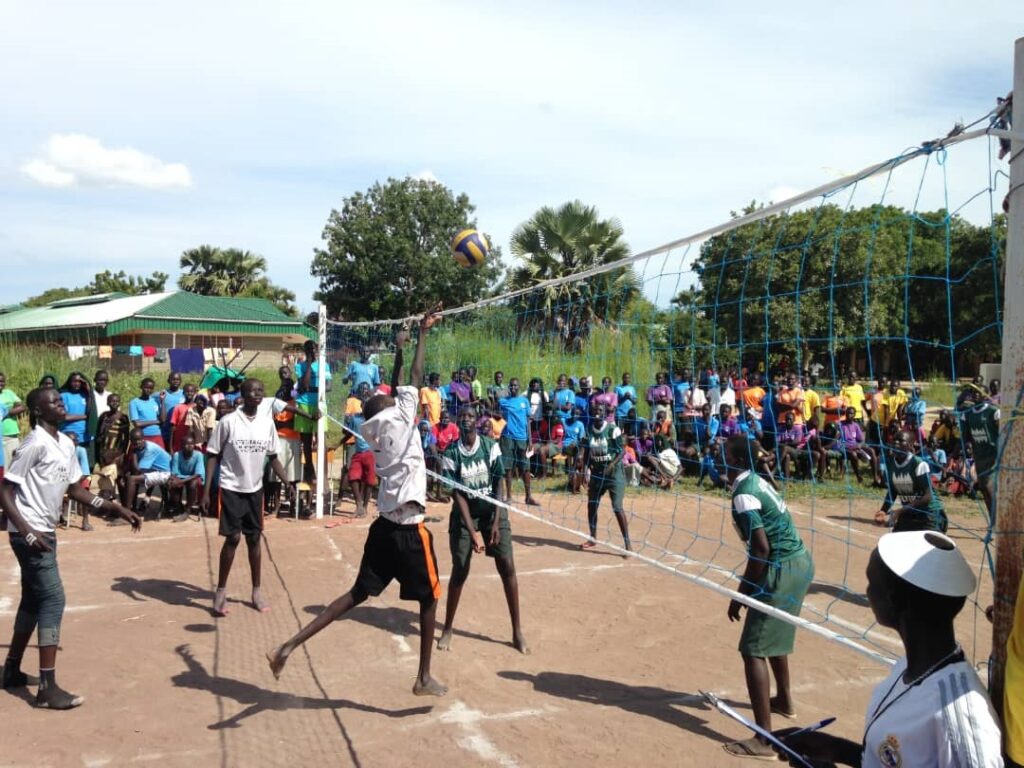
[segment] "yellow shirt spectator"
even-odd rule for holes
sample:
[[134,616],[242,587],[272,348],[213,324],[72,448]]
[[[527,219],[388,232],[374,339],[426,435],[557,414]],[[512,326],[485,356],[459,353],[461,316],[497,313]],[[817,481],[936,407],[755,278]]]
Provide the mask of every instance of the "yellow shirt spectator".
[[883,426],[888,426],[894,419],[898,419],[901,411],[905,409],[909,401],[905,391],[902,389],[897,389],[895,393],[888,389],[882,395],[879,411],[879,423]]
[[426,411],[425,416],[432,425],[439,423],[441,412],[441,393],[439,389],[433,388],[428,386],[419,389],[419,401],[421,408],[421,412],[425,407]]
[[865,394],[863,388],[859,383],[844,385],[840,391],[840,395],[845,401],[848,407],[853,407],[855,410],[855,418],[859,420],[863,419],[864,413],[863,405],[865,398]]
[[803,417],[809,428],[817,428],[818,424],[814,421],[814,411],[821,406],[821,401],[820,397],[816,391],[810,388],[803,389]]

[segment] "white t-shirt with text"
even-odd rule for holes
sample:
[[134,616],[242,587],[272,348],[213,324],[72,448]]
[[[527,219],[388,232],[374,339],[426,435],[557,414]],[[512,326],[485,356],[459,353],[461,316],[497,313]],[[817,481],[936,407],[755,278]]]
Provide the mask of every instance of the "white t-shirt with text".
[[258,411],[251,420],[240,408],[222,418],[217,424],[207,443],[207,453],[220,454],[220,488],[241,493],[252,493],[262,489],[264,464],[267,457],[278,454],[278,437],[274,419]]
[[[67,435],[59,433],[54,437],[38,425],[22,442],[5,474],[5,479],[17,485],[16,500],[17,508],[27,525],[36,531],[53,532],[59,520],[63,497],[69,485],[80,481],[82,477],[81,466],[77,458],[75,445]],[[7,532],[18,532],[16,526],[8,519]]]

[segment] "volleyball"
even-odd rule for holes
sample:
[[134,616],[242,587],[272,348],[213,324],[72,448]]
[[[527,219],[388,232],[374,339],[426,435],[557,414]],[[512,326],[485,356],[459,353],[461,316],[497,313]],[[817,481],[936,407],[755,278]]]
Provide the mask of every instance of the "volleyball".
[[456,262],[465,267],[475,266],[483,263],[487,257],[489,248],[488,242],[482,233],[474,229],[463,229],[452,240],[451,249]]

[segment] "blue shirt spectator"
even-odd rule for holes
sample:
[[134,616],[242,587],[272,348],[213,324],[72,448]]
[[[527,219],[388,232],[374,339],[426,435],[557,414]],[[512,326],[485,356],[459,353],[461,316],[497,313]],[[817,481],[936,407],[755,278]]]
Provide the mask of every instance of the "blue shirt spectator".
[[585,428],[589,427],[590,419],[590,398],[591,392],[586,394],[578,393],[575,397],[574,407],[580,408],[583,417],[579,420],[583,422]]
[[636,407],[637,395],[636,389],[631,385],[619,385],[614,390],[618,400],[615,415],[616,421],[620,422],[627,417],[630,409]]
[[564,421],[564,428],[563,447],[570,446],[579,445],[586,435],[586,428],[581,419],[575,419],[574,421]]
[[576,398],[575,392],[566,386],[565,388],[557,389],[552,393],[551,399],[554,404],[557,411],[561,411],[564,404],[574,405]]
[[[379,367],[375,364],[367,362],[351,362],[347,368],[345,379],[351,381],[352,391],[358,391],[360,385],[365,382],[370,385],[371,390],[375,389],[381,382]],[[297,363],[296,368],[297,374],[301,363]],[[311,379],[316,372],[316,367],[314,367],[314,372],[311,376]]]
[[765,385],[765,394],[762,398],[761,402],[762,414],[761,425],[762,429],[773,434],[776,432],[777,416],[774,408],[775,400],[772,386]]
[[[130,401],[129,408],[129,418],[133,423],[143,421],[159,421],[159,413],[160,407],[159,402],[155,397],[150,397],[145,399],[139,398],[135,398]],[[161,435],[161,430],[159,424],[152,424],[141,429],[143,436],[148,437]]]
[[171,457],[168,452],[154,443],[145,440],[142,451],[136,451],[139,470],[143,472],[157,471],[162,472],[171,472]]
[[506,423],[502,436],[515,440],[525,441],[529,439],[528,422],[530,403],[528,398],[520,395],[513,397],[499,399],[499,405]]
[[[65,391],[60,393],[67,415],[72,416],[87,415],[87,400],[83,394],[76,392]],[[66,434],[75,436],[79,445],[87,444],[86,433],[86,419],[70,422],[61,423],[60,431]]]
[[[296,402],[302,405],[315,408],[318,403],[318,388],[319,384],[318,379],[320,371],[320,360],[312,362],[312,369],[310,374],[309,387],[308,391],[298,395]],[[307,363],[303,360],[296,363],[295,371],[296,373],[296,386],[300,383],[305,373]],[[329,366],[325,369],[326,377],[325,382],[332,382],[332,375]],[[376,384],[380,383],[378,372]],[[357,385],[354,389],[358,389]]]
[[673,386],[673,392],[674,412],[678,414],[683,412],[686,407],[685,400],[686,394],[691,387],[690,382],[679,379]]
[[182,479],[187,479],[192,477],[199,476],[205,483],[205,477],[204,454],[194,449],[190,457],[186,457],[183,451],[177,451],[172,458],[170,471],[172,475]]
[[363,438],[361,433],[360,428],[365,422],[365,418],[360,412],[346,417],[346,426],[355,433],[355,453],[361,453],[371,450],[369,443]]

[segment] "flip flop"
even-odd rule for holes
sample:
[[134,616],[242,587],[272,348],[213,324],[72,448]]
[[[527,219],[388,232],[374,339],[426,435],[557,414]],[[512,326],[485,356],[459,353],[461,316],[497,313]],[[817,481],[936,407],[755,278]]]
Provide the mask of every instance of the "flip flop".
[[342,522],[338,521],[330,521],[323,526],[328,529],[332,529],[337,527],[343,524]]
[[596,548],[597,544],[595,541],[588,540],[579,545],[579,550],[588,550]]
[[723,750],[731,756],[764,761],[779,762],[779,757],[773,751],[771,755],[755,753],[749,742],[752,740],[757,741],[755,736],[751,740],[730,742],[722,745]]

